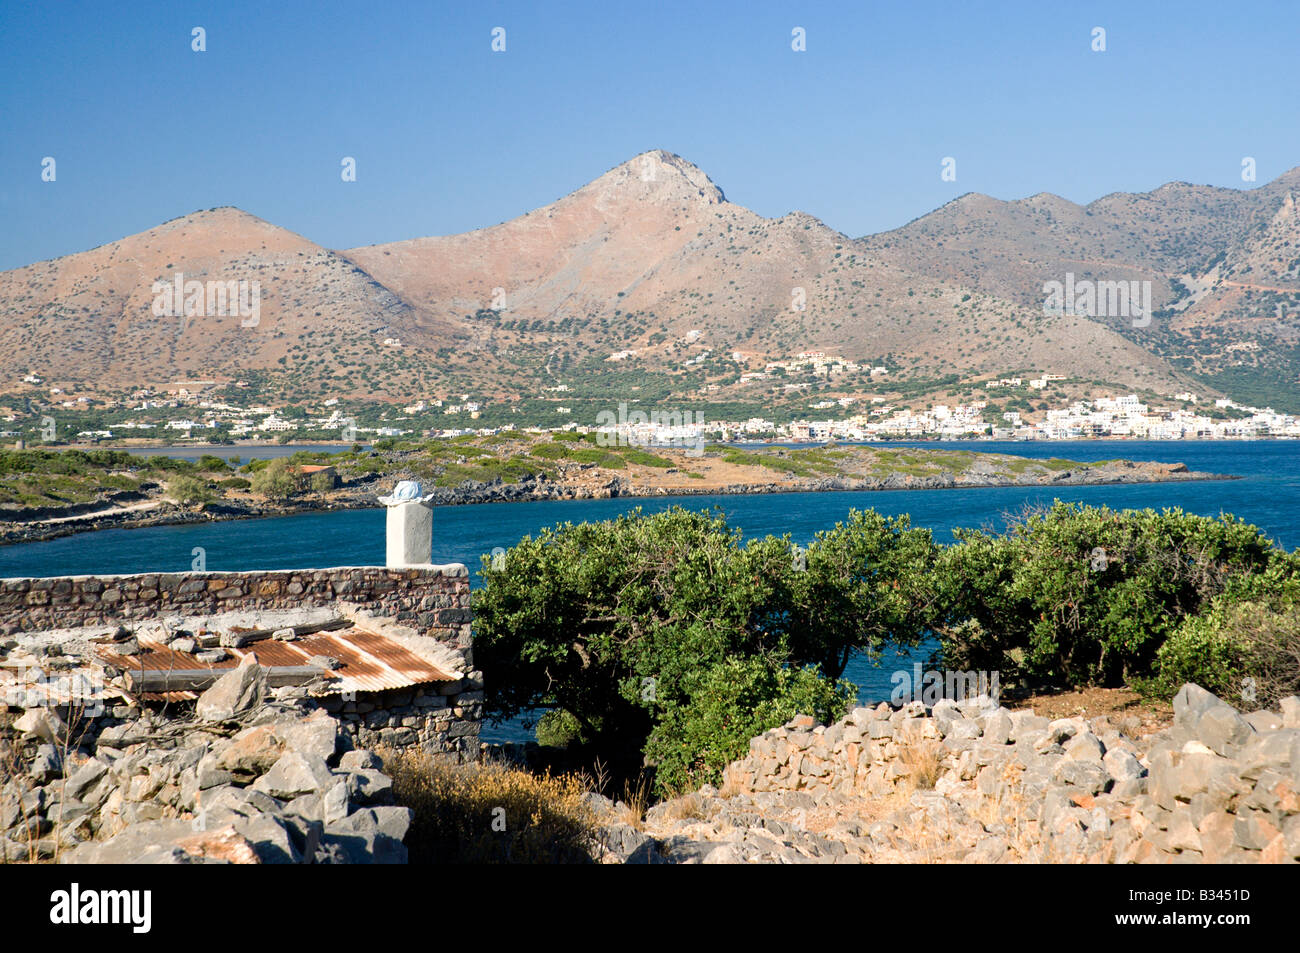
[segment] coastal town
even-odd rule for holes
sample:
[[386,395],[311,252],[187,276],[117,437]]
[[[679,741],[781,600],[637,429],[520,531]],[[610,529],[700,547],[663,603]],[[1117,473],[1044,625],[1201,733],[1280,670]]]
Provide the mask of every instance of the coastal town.
[[[134,390],[127,398],[115,401],[68,394],[58,387],[43,389],[42,400],[25,402],[36,411],[23,414],[14,403],[0,411],[0,440],[17,444],[146,441],[154,444],[317,441],[349,443],[391,439],[424,439],[490,435],[504,431],[596,433],[602,441],[653,446],[690,446],[710,442],[808,442],[916,439],[1041,441],[1090,439],[1217,440],[1300,437],[1300,416],[1190,392],[1143,399],[1134,393],[1070,399],[1052,393],[1066,378],[1043,372],[1036,376],[994,378],[972,385],[984,399],[936,404],[860,393],[826,398],[803,405],[804,414],[785,420],[758,415],[734,419],[686,406],[654,406],[632,399],[610,407],[588,398],[551,408],[565,419],[550,425],[482,419],[492,399],[468,394],[418,398],[405,405],[355,410],[330,397],[313,408],[274,406],[262,402],[232,403],[217,381],[185,381]],[[839,358],[804,353],[783,372],[799,368],[814,377],[836,377],[848,369]],[[75,425],[94,411],[112,420],[82,430]],[[41,385],[39,376],[29,375],[24,384]],[[886,369],[876,367],[872,376],[883,377]]]

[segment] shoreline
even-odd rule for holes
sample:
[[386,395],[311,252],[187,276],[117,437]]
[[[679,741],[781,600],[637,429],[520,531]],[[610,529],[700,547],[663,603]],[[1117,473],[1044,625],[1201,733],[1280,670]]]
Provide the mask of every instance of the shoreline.
[[[1101,466],[1087,466],[1047,476],[1008,476],[972,478],[948,475],[919,477],[894,475],[879,480],[825,479],[800,483],[741,483],[707,487],[631,485],[621,476],[599,485],[561,483],[543,479],[526,479],[516,483],[467,483],[457,487],[433,489],[434,505],[447,506],[624,498],[634,499],[798,493],[914,491],[1079,486],[1102,486],[1238,480],[1240,476],[1189,471],[1182,465],[1122,461]],[[109,529],[130,529],[300,515],[306,513],[380,508],[374,488],[378,479],[346,488],[331,497],[305,499],[283,504],[255,501],[227,501],[199,510],[157,498],[157,505],[152,508],[83,513],[50,521],[10,522],[0,525],[0,546],[45,541]]]
[[[1300,437],[1268,435],[1245,437],[1204,437],[1158,438],[1125,436],[1107,436],[1028,440],[995,438],[985,435],[971,438],[945,438],[934,436],[903,436],[865,440],[798,440],[794,439],[710,440],[709,444],[738,449],[771,447],[780,448],[814,449],[832,447],[868,447],[901,444],[934,444],[959,449],[968,444],[985,443],[1038,446],[1054,445],[1155,443],[1174,446],[1187,443],[1232,444],[1246,442],[1300,442]],[[284,449],[287,454],[307,448],[329,448],[333,451],[347,451],[358,442],[366,449],[372,449],[374,441],[343,442],[310,439],[282,445],[273,441],[226,444],[135,444],[127,442],[73,442],[52,446],[38,445],[27,449],[45,449],[89,451],[96,450],[117,450],[129,452],[155,451],[164,456],[180,452],[221,456],[240,450]],[[454,437],[431,437],[424,440],[452,440]],[[644,449],[653,450],[666,448],[648,444]]]

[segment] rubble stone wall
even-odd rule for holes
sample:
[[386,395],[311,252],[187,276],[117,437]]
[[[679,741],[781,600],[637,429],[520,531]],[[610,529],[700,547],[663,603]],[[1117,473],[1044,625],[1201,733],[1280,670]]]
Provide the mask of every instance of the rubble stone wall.
[[[1241,712],[1198,686],[1188,684],[1174,697],[1174,725],[1145,739],[1133,739],[1106,719],[1048,719],[1027,711],[1009,711],[984,698],[958,703],[945,700],[928,710],[918,702],[899,708],[859,708],[834,725],[820,726],[806,715],[751,740],[749,754],[725,769],[729,787],[750,792],[803,792],[817,798],[885,797],[914,787],[917,770],[930,772],[929,789],[915,792],[910,806],[942,814],[950,859],[989,862],[1005,860],[1142,863],[1294,863],[1300,860],[1300,697],[1283,698],[1280,712]],[[974,822],[1010,802],[1025,806],[1025,838],[1013,845],[1002,822],[992,826]],[[905,824],[896,819],[879,830],[882,842]]]
[[476,671],[455,682],[437,683],[381,692],[357,693],[356,700],[345,700],[337,696],[303,703],[305,708],[319,707],[335,716],[342,730],[357,748],[398,748],[419,747],[446,761],[465,762],[477,760],[480,753],[480,734],[484,693],[481,673]]

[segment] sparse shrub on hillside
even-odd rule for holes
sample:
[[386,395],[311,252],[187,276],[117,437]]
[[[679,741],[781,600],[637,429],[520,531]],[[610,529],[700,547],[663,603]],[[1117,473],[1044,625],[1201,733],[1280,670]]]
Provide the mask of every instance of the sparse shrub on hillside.
[[171,479],[168,483],[168,493],[179,502],[185,505],[197,505],[212,501],[216,495],[204,481],[188,476],[178,476]]
[[297,482],[290,469],[289,463],[284,458],[277,458],[272,460],[254,474],[251,481],[252,491],[271,500],[286,500],[294,494],[297,488]]
[[219,473],[225,473],[229,468],[229,463],[225,460],[212,454],[206,454],[201,456],[197,462],[198,468],[205,471],[211,471]]

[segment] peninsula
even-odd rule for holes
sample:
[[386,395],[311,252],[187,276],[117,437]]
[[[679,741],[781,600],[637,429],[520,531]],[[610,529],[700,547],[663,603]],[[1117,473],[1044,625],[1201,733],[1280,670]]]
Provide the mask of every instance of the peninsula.
[[596,434],[510,432],[421,442],[387,442],[370,450],[300,453],[273,461],[205,456],[195,462],[159,456],[144,458],[117,451],[0,451],[0,543],[41,540],[108,527],[132,527],[283,515],[311,511],[373,507],[380,487],[405,478],[422,482],[442,505],[629,497],[1086,485],[1225,479],[1225,475],[1191,472],[1184,464],[1113,460],[1085,463],[1056,458],[1042,460],[957,449],[834,445],[802,448],[701,445],[683,447],[601,446]]

